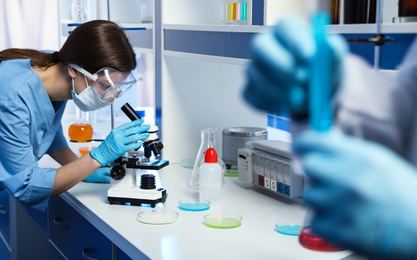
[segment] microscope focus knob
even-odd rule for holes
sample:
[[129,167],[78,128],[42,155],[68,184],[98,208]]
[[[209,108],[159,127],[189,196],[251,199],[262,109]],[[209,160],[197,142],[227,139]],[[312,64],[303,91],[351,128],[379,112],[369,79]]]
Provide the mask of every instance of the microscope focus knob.
[[124,167],[120,165],[119,165],[112,167],[112,168],[110,172],[110,176],[115,180],[120,180],[124,178],[126,173],[126,171]]

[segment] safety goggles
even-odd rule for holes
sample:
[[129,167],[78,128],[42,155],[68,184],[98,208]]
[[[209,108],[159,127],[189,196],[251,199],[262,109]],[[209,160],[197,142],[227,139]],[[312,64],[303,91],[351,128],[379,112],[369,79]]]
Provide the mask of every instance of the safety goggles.
[[97,93],[101,96],[102,100],[107,101],[120,97],[130,88],[136,83],[136,80],[131,72],[127,77],[126,73],[122,73],[114,69],[106,67],[101,69],[94,74],[92,74],[77,65],[73,64],[68,64],[72,67],[93,81],[90,85]]

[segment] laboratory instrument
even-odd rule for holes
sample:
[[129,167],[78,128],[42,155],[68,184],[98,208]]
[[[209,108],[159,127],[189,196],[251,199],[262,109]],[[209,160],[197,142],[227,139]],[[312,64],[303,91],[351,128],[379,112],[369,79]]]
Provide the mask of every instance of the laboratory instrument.
[[[165,188],[156,186],[155,175],[149,172],[156,171],[168,165],[168,161],[156,159],[151,159],[152,153],[156,156],[160,156],[160,150],[164,147],[158,137],[158,126],[152,126],[149,130],[151,132],[149,137],[143,141],[145,151],[144,156],[139,157],[134,153],[130,156],[122,156],[110,164],[110,173],[111,177],[109,190],[107,195],[109,203],[127,204],[140,206],[143,204],[150,204],[153,208],[156,204],[165,202],[167,197],[167,192]],[[139,116],[127,102],[121,109],[132,121],[141,118]],[[138,184],[137,181],[137,173],[143,173]]]
[[[204,153],[208,148],[212,148],[216,149],[216,143],[217,129],[213,128],[208,128],[200,130],[201,137],[201,141],[199,149],[195,160],[193,169],[190,178],[189,183],[189,187],[192,189],[199,190],[199,178],[200,166],[204,163],[205,157]],[[223,175],[226,168],[224,163],[222,159],[217,157],[218,163],[222,169]],[[222,188],[224,185],[224,177],[222,177]]]
[[258,141],[246,142],[246,148],[238,149],[238,179],[246,183],[249,183],[288,198],[296,200],[303,194],[304,179],[300,169],[293,170],[291,155],[292,157],[291,144],[286,142],[275,140],[256,140]]
[[220,204],[221,200],[222,181],[223,177],[222,169],[218,163],[218,157],[215,148],[209,148],[205,153],[205,159],[204,163],[200,166],[199,181],[199,196],[200,200],[208,200],[212,204]]
[[221,213],[219,214],[209,214],[204,216],[204,223],[207,227],[223,229],[234,228],[238,227],[242,225],[242,216],[234,214]]
[[230,127],[223,129],[222,135],[222,159],[225,164],[227,169],[237,168],[237,157],[238,159],[237,152],[239,148],[245,148],[246,142],[250,141],[261,140],[267,140],[267,130],[263,128],[255,127]]

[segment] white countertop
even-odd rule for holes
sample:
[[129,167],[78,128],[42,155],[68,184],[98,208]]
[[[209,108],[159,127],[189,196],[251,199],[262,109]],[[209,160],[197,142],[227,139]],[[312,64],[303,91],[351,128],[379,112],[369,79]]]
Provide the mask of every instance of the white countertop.
[[[178,201],[185,199],[198,199],[198,193],[189,189],[187,185],[192,170],[185,168],[178,164],[172,164],[160,170],[159,175],[162,186],[167,189],[168,196],[166,203],[157,205],[157,209],[161,208],[179,213],[177,222],[165,225],[150,225],[137,222],[137,214],[142,211],[152,209],[145,207],[118,205],[110,205],[107,201],[107,191],[110,184],[80,183],[60,196],[127,254],[134,259],[144,255],[152,259],[281,259],[342,259],[353,252],[347,251],[328,253],[317,252],[306,249],[299,245],[297,236],[288,236],[277,233],[274,229],[277,223],[293,221],[297,224],[302,224],[306,211],[305,207],[286,199],[275,198],[271,195],[262,194],[262,190],[241,182],[235,177],[225,177],[225,186],[222,192],[222,203],[206,211],[196,212],[183,211],[178,208]],[[206,227],[203,223],[204,215],[217,212],[231,213],[240,215],[244,218],[240,227],[232,229],[217,229]],[[41,160],[41,167],[58,167],[47,157]]]

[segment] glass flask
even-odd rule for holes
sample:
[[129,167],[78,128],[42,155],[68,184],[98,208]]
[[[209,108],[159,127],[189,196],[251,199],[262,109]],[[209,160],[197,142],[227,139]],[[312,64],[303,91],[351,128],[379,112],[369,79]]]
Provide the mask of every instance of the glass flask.
[[[198,190],[199,188],[199,173],[200,167],[204,162],[205,152],[208,148],[212,148],[216,149],[216,141],[217,129],[213,128],[207,128],[201,130],[201,143],[198,152],[190,178],[189,183],[190,188]],[[218,163],[222,169],[222,188],[224,185],[224,174],[226,167],[223,161],[218,156]]]
[[83,119],[78,119],[73,122],[70,125],[68,129],[68,134],[71,141],[76,142],[86,142],[91,140],[93,136],[93,128],[92,126],[87,120]]

